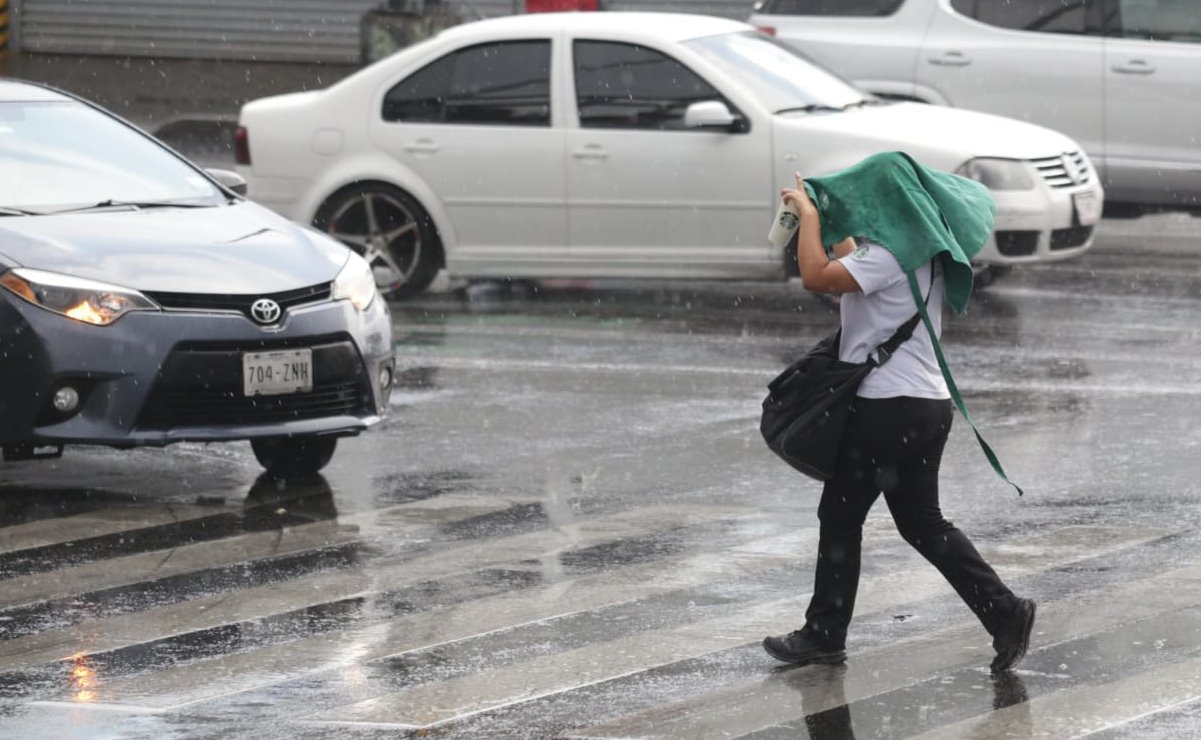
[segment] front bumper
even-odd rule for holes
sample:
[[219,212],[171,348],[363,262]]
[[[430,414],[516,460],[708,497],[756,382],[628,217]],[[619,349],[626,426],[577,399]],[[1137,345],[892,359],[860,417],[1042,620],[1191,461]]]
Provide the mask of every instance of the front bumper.
[[997,212],[994,232],[975,259],[980,263],[1006,265],[1054,261],[1078,257],[1093,246],[1096,221],[1084,218],[1075,204],[1075,198],[1095,198],[1098,205],[1103,201],[1104,193],[1098,184],[1090,184],[1067,188],[1054,188],[1040,182],[1035,189],[1027,191],[993,191]]
[[[329,301],[291,308],[278,327],[262,328],[240,313],[179,310],[130,313],[108,327],[90,326],[37,307],[0,290],[0,386],[0,445],[98,444],[119,447],[160,446],[180,441],[222,441],[308,434],[354,435],[381,421],[386,415],[394,361],[390,319],[385,301],[378,299],[363,313],[346,301]],[[243,395],[241,353],[297,347],[313,348],[314,392],[248,398]],[[68,382],[82,392],[79,409],[68,415],[57,413],[50,402],[55,391]]]

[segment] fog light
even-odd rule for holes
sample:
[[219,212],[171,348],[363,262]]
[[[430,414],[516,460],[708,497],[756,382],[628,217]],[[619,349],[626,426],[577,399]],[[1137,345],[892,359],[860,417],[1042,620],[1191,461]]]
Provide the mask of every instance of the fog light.
[[72,386],[64,386],[55,391],[52,401],[54,408],[59,412],[64,414],[73,412],[78,407],[80,400],[80,396],[78,391]]
[[380,369],[379,376],[379,383],[381,388],[386,390],[391,387],[393,380],[392,368],[385,366]]

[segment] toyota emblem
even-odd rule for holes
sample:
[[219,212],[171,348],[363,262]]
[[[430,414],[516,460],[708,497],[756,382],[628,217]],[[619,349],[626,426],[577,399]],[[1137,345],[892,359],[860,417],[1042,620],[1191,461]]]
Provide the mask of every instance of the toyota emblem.
[[282,314],[282,307],[275,301],[268,298],[261,298],[254,301],[250,308],[251,317],[258,323],[262,325],[268,325],[276,323],[280,318]]

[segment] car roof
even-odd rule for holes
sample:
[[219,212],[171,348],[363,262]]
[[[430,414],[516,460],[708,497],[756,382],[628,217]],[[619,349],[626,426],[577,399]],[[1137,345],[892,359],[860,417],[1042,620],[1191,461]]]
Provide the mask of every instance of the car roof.
[[0,78],[0,102],[45,102],[68,101],[70,97],[46,87],[36,84],[8,78]]
[[752,25],[722,17],[683,13],[639,12],[623,11],[576,12],[537,13],[501,17],[468,23],[448,29],[442,35],[449,36],[518,32],[547,33],[562,31],[573,33],[587,33],[591,32],[644,34],[677,41],[717,34],[752,30]]

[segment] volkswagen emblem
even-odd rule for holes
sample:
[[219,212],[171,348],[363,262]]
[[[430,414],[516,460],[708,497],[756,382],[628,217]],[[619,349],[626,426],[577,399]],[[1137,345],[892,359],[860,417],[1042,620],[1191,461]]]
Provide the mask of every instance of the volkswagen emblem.
[[1073,184],[1081,184],[1086,181],[1087,171],[1083,164],[1079,162],[1070,154],[1064,153],[1061,159],[1066,173]]
[[261,298],[254,301],[250,308],[250,314],[254,321],[262,325],[270,325],[276,323],[280,318],[282,314],[282,307],[275,301],[268,298]]

